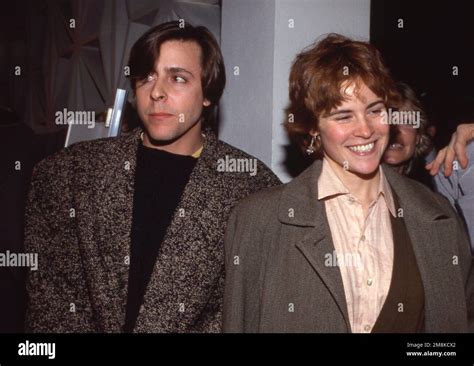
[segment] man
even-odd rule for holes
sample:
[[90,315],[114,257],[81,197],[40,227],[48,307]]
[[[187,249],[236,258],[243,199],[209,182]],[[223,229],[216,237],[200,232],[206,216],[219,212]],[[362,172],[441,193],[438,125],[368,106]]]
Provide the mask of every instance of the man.
[[[27,331],[46,332],[219,332],[221,328],[224,269],[223,236],[230,211],[236,202],[253,192],[279,183],[277,177],[262,163],[245,153],[218,140],[209,126],[225,85],[225,74],[222,56],[216,40],[205,27],[181,26],[179,22],[168,22],[151,29],[136,42],[130,53],[131,84],[136,97],[136,105],[143,127],[117,139],[104,139],[76,144],[41,162],[35,169],[27,209],[26,247],[28,252],[38,252],[39,269],[29,277],[27,287],[30,301],[27,313]],[[234,161],[226,169],[222,169],[222,161]]]

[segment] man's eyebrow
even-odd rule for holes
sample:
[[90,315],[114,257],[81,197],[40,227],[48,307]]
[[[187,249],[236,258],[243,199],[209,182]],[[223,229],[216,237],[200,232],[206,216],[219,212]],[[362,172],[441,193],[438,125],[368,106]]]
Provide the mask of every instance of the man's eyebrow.
[[166,72],[173,73],[186,73],[192,75],[190,76],[195,76],[192,73],[184,68],[180,67],[169,67],[165,69],[168,71]]

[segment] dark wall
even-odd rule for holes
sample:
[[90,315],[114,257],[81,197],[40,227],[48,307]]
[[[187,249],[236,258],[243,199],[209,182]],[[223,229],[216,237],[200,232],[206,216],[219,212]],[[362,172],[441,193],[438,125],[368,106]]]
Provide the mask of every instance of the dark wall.
[[[381,52],[396,78],[409,84],[421,95],[431,122],[437,125],[438,132],[436,141],[437,145],[445,145],[457,124],[463,121],[474,121],[474,25],[471,1],[446,0],[434,1],[402,1],[371,0],[371,40]],[[453,75],[453,66],[458,66],[459,76]],[[403,18],[403,28],[398,27],[398,20]]]
[[29,15],[29,2],[26,0],[19,0],[17,1],[5,2],[0,13],[0,106],[7,107],[13,110],[18,110],[20,106],[17,100],[24,98],[26,88],[24,80],[14,76],[14,65],[24,65],[27,59],[28,45],[28,31],[27,27]]

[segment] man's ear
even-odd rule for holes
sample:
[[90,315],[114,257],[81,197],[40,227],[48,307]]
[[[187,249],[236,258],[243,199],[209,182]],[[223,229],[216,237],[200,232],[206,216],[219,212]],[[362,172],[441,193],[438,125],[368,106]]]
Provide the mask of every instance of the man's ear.
[[136,98],[136,94],[134,91],[131,97],[129,97],[129,101],[132,106],[135,110],[137,109]]
[[204,107],[208,107],[212,104],[211,103],[208,99],[204,99],[203,104]]

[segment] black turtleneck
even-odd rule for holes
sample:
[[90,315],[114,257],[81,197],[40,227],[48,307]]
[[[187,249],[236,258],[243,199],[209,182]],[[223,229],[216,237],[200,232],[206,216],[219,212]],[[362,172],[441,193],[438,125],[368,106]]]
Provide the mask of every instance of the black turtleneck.
[[164,238],[167,229],[172,219],[190,175],[196,163],[197,159],[190,156],[177,155],[160,150],[147,147],[140,144],[137,153],[137,163],[136,167],[131,242],[131,252],[126,315],[124,332],[132,332],[136,322],[140,307],[158,255],[160,246]]

